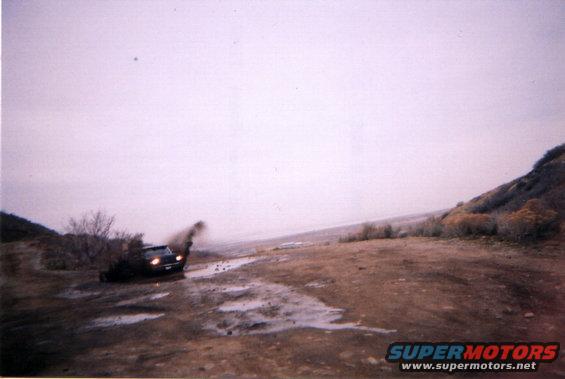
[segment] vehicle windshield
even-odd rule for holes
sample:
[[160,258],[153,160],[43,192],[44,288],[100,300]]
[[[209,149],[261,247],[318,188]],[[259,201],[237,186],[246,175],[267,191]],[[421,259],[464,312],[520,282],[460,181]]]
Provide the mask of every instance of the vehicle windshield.
[[167,247],[161,247],[159,248],[151,249],[144,252],[145,257],[147,258],[154,257],[158,257],[166,255],[173,254],[171,250]]

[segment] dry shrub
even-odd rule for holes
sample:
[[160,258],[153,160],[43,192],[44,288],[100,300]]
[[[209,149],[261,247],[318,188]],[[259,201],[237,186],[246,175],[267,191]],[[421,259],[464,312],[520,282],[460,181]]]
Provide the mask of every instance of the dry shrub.
[[348,243],[357,241],[357,235],[353,234],[349,234],[343,237],[340,237],[338,241],[340,243]]
[[376,228],[374,224],[370,223],[363,224],[361,229],[358,233],[350,234],[344,237],[339,238],[339,243],[346,243],[360,241],[365,241],[371,239],[368,237],[375,233]]
[[542,202],[538,199],[531,199],[526,202],[522,208],[517,211],[501,216],[498,220],[498,229],[500,235],[510,240],[517,241],[533,240],[551,235],[555,233],[559,230],[559,217],[558,213],[544,206]]
[[375,225],[370,223],[366,223],[364,224],[363,224],[362,228],[357,237],[357,241],[362,241],[369,240],[369,236],[370,236],[374,234],[376,229]]
[[411,227],[410,234],[417,236],[428,237],[438,237],[442,235],[443,229],[443,225],[441,222],[441,218],[437,217],[431,217],[412,228]]
[[496,221],[489,215],[485,214],[463,213],[450,216],[444,222],[444,234],[447,236],[454,236],[459,237],[466,236],[487,235],[496,234]]
[[380,239],[393,238],[394,236],[394,231],[391,225],[389,224],[385,224],[387,225],[376,227],[374,227],[368,235],[368,239]]
[[390,224],[387,224],[383,226],[378,226],[378,227],[371,223],[365,223],[362,227],[361,231],[355,234],[350,234],[346,236],[339,239],[339,243],[345,243],[359,241],[364,241],[374,239],[394,238],[395,234],[394,230]]

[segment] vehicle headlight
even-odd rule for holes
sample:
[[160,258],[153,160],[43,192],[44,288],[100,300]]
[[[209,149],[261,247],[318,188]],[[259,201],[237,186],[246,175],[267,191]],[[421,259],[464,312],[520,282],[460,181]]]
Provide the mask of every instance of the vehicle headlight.
[[159,258],[155,258],[150,261],[150,262],[152,265],[156,265],[159,264],[160,260]]
[[181,261],[182,259],[182,255],[177,255],[176,258],[177,261]]

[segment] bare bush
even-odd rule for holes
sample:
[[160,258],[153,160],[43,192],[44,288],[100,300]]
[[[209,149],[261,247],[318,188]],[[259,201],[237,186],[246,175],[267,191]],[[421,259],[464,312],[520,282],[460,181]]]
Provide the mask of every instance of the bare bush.
[[74,270],[98,268],[106,268],[113,262],[123,259],[124,254],[140,253],[143,246],[143,233],[131,233],[126,230],[113,230],[115,218],[102,211],[84,213],[80,218],[71,218],[65,228],[68,234],[60,236],[45,236],[41,238],[40,243],[45,252],[42,258],[42,263],[46,268],[54,270]]
[[126,230],[117,230],[112,233],[112,237],[108,242],[108,248],[106,254],[102,258],[104,266],[120,259],[123,254],[127,252],[131,255],[141,253],[141,249],[143,248],[143,241],[144,233],[132,233]]
[[127,250],[131,250],[133,248],[138,246],[141,247],[143,246],[143,241],[144,233],[132,233],[126,230],[117,230],[112,233],[112,237],[110,240],[111,245],[115,246],[119,245],[123,251]]
[[85,213],[78,219],[70,218],[65,229],[70,236],[70,242],[73,253],[77,254],[79,260],[84,263],[91,264],[104,254],[109,251],[109,242],[115,220],[115,217],[109,215],[103,211],[99,210]]
[[443,221],[444,227],[444,234],[449,237],[475,236],[480,235],[491,235],[496,233],[496,222],[489,214],[460,213],[450,216]]
[[108,215],[103,211],[99,210],[85,213],[78,219],[70,218],[66,230],[70,234],[78,235],[85,234],[101,238],[108,238],[111,233],[112,227],[115,221],[115,216]]
[[498,222],[498,228],[500,236],[513,241],[522,241],[533,240],[554,234],[559,230],[559,216],[557,212],[546,207],[543,204],[539,199],[529,199],[522,208],[517,211],[499,217]]

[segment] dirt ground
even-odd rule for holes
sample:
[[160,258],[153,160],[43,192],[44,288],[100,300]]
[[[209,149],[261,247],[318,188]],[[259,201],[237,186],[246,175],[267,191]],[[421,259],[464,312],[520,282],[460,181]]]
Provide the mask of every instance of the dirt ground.
[[[565,331],[564,251],[562,241],[531,248],[513,247],[486,239],[472,241],[405,238],[261,252],[249,257],[220,262],[193,260],[189,270],[178,274],[139,279],[126,283],[99,283],[95,272],[45,271],[41,265],[41,250],[29,242],[5,244],[1,247],[1,351],[2,375],[49,376],[224,377],[376,377],[407,376],[383,359],[388,345],[396,341],[562,341]],[[548,377],[565,376],[565,358],[562,353],[555,362],[541,365],[539,373]]]

